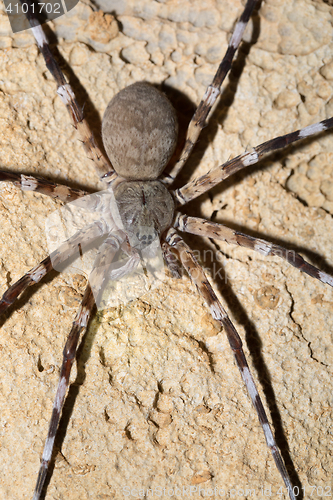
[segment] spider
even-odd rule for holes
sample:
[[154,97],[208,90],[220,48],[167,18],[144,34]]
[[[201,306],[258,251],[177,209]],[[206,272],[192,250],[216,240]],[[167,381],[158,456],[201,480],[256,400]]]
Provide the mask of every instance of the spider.
[[[167,451],[171,445],[167,438],[168,430],[168,426],[160,420],[163,416],[167,422],[168,418],[168,411],[165,411],[166,401],[168,401],[168,394],[173,395],[172,397],[176,399],[179,397],[177,390],[172,383],[173,374],[171,369],[169,373],[169,377],[165,377],[165,370],[160,387],[159,399],[156,404],[156,410],[154,415],[153,409],[149,415],[149,421],[154,423],[154,428],[159,430],[155,432],[153,437],[158,446]],[[207,420],[213,417],[216,419],[220,418],[216,412],[217,408],[224,414],[231,411],[228,407],[223,409],[223,411],[217,402],[214,403],[214,391],[208,391],[210,397],[206,397],[204,401],[199,404],[200,396],[195,393],[191,396],[191,385],[192,381],[196,380],[195,371],[195,367],[193,367],[194,375],[189,374],[187,379],[182,379],[182,389],[183,395],[190,395],[193,399],[194,403],[196,406],[196,412],[195,417],[197,422],[201,423],[201,425],[205,430],[205,423],[207,426]],[[144,434],[145,429],[142,425],[142,418],[140,421],[140,413],[138,413],[135,419],[132,415],[132,419],[128,420],[124,431],[122,427],[122,420],[119,425],[125,435],[125,439],[128,439],[130,443],[134,442],[139,451],[147,453],[151,453],[151,450],[145,447],[144,439],[142,442],[142,434]],[[119,383],[115,376],[115,368],[113,372],[111,366],[112,365],[110,356],[113,357],[110,353],[110,344],[107,349],[104,344],[99,354],[99,363],[106,366],[108,371],[111,371],[113,379],[112,382],[117,391],[121,391]],[[197,469],[195,474],[193,474],[193,484],[200,484],[200,481],[206,479],[207,481],[211,479],[209,470],[205,462],[202,458],[202,462],[196,464]],[[116,426],[116,423],[113,419],[115,418],[114,414],[115,410],[118,410],[118,415],[120,407],[112,406],[112,402],[109,407],[105,410],[105,421],[109,422],[109,424],[105,423],[107,425]],[[76,467],[72,465],[72,471],[74,471],[74,475],[86,474],[90,473],[93,475],[94,471],[92,466],[89,467],[89,457],[87,457],[88,466],[84,467],[77,465]],[[194,446],[192,448],[193,457],[188,456],[189,463],[191,463],[191,469],[193,472],[194,463],[200,455],[200,452],[195,450],[197,446],[199,449],[199,443],[194,442]],[[216,353],[211,345],[214,358],[214,364],[219,364],[216,368],[216,372],[219,373],[219,369],[222,370],[222,362],[217,348]],[[125,381],[125,385],[127,388],[127,393],[132,393],[132,399],[136,394],[134,387],[134,383],[138,381]],[[139,308],[141,308],[141,314],[145,317],[150,315],[147,312],[148,303],[144,301],[139,302]],[[224,452],[224,456],[229,454],[233,454],[233,449],[231,444],[234,438],[227,436],[229,437],[228,443]],[[139,407],[148,409],[150,404],[146,405],[145,395],[140,393],[141,397]],[[126,464],[126,453],[121,455],[117,464],[118,468],[124,470],[124,465],[120,462],[124,459]],[[150,388],[144,387],[145,391],[140,391],[148,393],[148,399],[152,397],[152,393],[154,393],[154,388],[148,387]],[[134,331],[134,339],[132,336],[130,343],[134,350],[138,342]],[[243,445],[243,450],[248,447],[252,450],[250,441],[248,436]],[[41,374],[52,370],[44,370],[43,362],[39,361],[39,365],[35,365],[39,367]],[[214,329],[217,326],[211,323],[210,328],[212,331],[212,337],[214,338],[216,334],[216,329],[214,334]],[[172,367],[172,348],[168,353],[169,362]],[[193,337],[192,345],[194,343],[193,349],[197,343],[199,345],[198,337]],[[87,379],[94,373],[94,367],[91,368],[92,373],[87,373]],[[187,439],[191,439],[190,433],[188,431],[185,435]],[[114,436],[113,446],[117,447],[117,440]],[[78,418],[76,425],[80,428],[80,419]],[[132,484],[140,483],[140,481],[134,479]],[[275,261],[277,266],[283,265],[277,260]],[[270,268],[261,262],[261,266],[265,265],[265,270]],[[85,418],[84,407],[82,413],[82,418]],[[198,355],[198,360],[205,355],[202,354]],[[97,384],[103,384],[103,380],[99,380]],[[115,390],[113,396],[115,400],[117,400]],[[160,329],[166,328],[165,325],[160,325]],[[256,427],[253,420],[250,426]],[[208,435],[203,430],[202,432],[204,437]],[[157,419],[160,418],[159,427],[157,424]],[[191,328],[198,328],[198,323]],[[68,463],[63,459],[63,466]],[[117,485],[118,476],[114,478]],[[229,404],[232,406],[232,397]],[[224,351],[223,356],[228,356]],[[132,403],[134,406],[135,399],[133,399]],[[307,286],[310,280],[306,280]],[[197,347],[197,353],[201,350]],[[154,407],[154,405],[150,405],[150,409]],[[72,447],[77,446],[73,442]],[[207,319],[208,324],[212,322]],[[269,458],[267,457],[267,463],[269,463]],[[40,334],[45,334],[45,332],[40,332]],[[108,447],[113,445],[108,443]],[[98,452],[101,452],[101,448],[99,448]],[[66,452],[63,457],[67,457]],[[251,460],[248,456],[246,460]],[[237,479],[234,484],[237,485]],[[139,347],[142,348],[141,342]],[[109,317],[107,321],[111,321]],[[177,331],[173,333],[177,335]],[[223,363],[223,371],[225,369]],[[239,392],[243,392],[241,388]],[[110,428],[108,428],[108,432],[110,432]],[[181,320],[178,317],[178,322]],[[58,365],[61,363],[58,360]],[[57,378],[56,374],[55,373],[55,379]],[[56,384],[56,379],[53,383]],[[183,399],[180,396],[180,401]],[[167,297],[164,296],[165,301]],[[258,293],[257,295],[257,301],[258,299]],[[195,314],[194,310],[192,314]],[[117,319],[119,322],[119,316]],[[142,372],[142,366],[141,368],[141,374]],[[238,387],[241,387],[240,383]],[[40,419],[42,414],[40,413]],[[138,371],[140,374],[140,369]],[[49,396],[51,399],[51,394]],[[221,445],[220,440],[219,445]],[[146,356],[148,356],[147,352]],[[95,453],[97,453],[96,449]]]

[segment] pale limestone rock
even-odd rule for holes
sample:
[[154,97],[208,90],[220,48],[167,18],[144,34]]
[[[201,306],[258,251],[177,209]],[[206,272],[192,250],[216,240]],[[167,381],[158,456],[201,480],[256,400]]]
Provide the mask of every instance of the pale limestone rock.
[[[75,366],[71,379],[82,383],[64,437],[45,499],[123,499],[128,488],[142,489],[183,487],[236,489],[237,498],[244,498],[241,489],[270,487],[276,499],[282,485],[222,331],[207,310],[187,278],[178,281],[167,279],[162,286],[129,304],[100,314],[92,322],[80,355],[79,375]],[[308,499],[309,485],[330,486],[332,465],[332,290],[278,260],[222,244],[190,239],[241,335],[261,394],[267,396],[280,446],[288,450]],[[199,1],[104,0],[105,11],[118,10],[120,32],[112,19],[92,12],[89,6],[80,3],[68,18],[59,18],[55,24],[59,51],[72,68],[71,81],[95,131],[99,135],[103,111],[111,97],[124,86],[142,80],[162,85],[177,107],[183,129],[215,71],[241,7],[241,1]],[[261,142],[318,121],[332,113],[332,10],[325,2],[305,0],[267,0],[255,20],[255,33],[261,31],[244,62],[225,84],[223,96],[181,179],[197,176]],[[27,292],[1,328],[0,397],[0,499],[31,499],[56,389],[63,346],[85,287],[84,277],[60,275]],[[191,213],[229,224],[244,231],[296,247],[315,264],[333,263],[332,242],[332,133],[296,146],[253,169],[251,175],[239,175],[192,204]],[[41,175],[77,186],[93,188],[97,185],[93,165],[87,159],[30,33],[11,36],[4,13],[0,18],[1,40],[0,69],[0,133],[1,169]],[[23,193],[8,183],[0,184],[1,292],[47,254],[44,221],[61,204],[39,194]],[[246,33],[246,40],[251,40],[251,27]],[[193,491],[192,499],[203,498]]]

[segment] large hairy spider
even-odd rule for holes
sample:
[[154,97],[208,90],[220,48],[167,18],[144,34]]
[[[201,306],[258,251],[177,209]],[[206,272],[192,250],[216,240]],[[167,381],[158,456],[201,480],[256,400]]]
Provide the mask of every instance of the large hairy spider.
[[[62,443],[61,452],[57,455],[56,470],[49,491],[55,488],[53,496],[58,497],[58,480],[68,487],[70,499],[89,495],[97,498],[102,495],[123,498],[130,491],[145,491],[149,488],[164,487],[192,487],[193,496],[200,496],[199,487],[210,489],[215,486],[227,492],[236,487],[238,497],[247,488],[273,486],[273,494],[287,496],[286,489],[281,486],[282,482],[273,466],[274,462],[264,448],[263,440],[260,436],[258,424],[247,416],[250,407],[245,407],[244,390],[241,384],[237,382],[238,389],[231,389],[229,383],[236,373],[225,366],[232,363],[226,350],[227,346],[225,335],[231,327],[227,319],[216,317],[221,309],[206,281],[202,281],[199,267],[193,274],[193,266],[197,266],[196,261],[188,262],[190,254],[181,252],[183,243],[174,238],[173,233],[163,233],[163,240],[172,247],[176,247],[179,256],[196,279],[201,279],[197,286],[210,305],[216,320],[220,319],[224,325],[224,329],[215,321],[209,320],[208,314],[203,321],[198,311],[200,302],[193,304],[193,295],[187,305],[183,296],[188,284],[170,284],[171,292],[164,289],[155,292],[155,299],[150,295],[137,301],[137,307],[140,320],[132,323],[128,316],[130,307],[119,308],[98,317],[100,325],[94,322],[90,326],[86,340],[90,349],[95,349],[95,362],[87,363],[88,353],[81,353],[76,379],[68,394],[69,406],[64,408],[62,424],[60,428],[59,436],[63,435],[63,430],[70,416],[73,427],[69,429],[65,441],[61,443],[62,437],[57,444],[57,450]],[[225,222],[229,216],[227,204],[233,204],[231,212],[241,213],[241,223],[237,227],[233,221],[231,226],[240,231],[243,215],[250,220],[252,238],[246,240],[232,231],[229,235],[238,244],[245,243],[261,252],[262,259],[251,263],[264,281],[259,287],[257,277],[248,281],[247,260],[238,269],[233,281],[238,282],[238,291],[245,296],[245,305],[249,296],[253,297],[251,318],[263,323],[265,334],[273,335],[270,325],[271,312],[284,317],[289,315],[293,320],[288,324],[285,318],[278,328],[275,341],[269,341],[274,345],[278,355],[271,368],[267,369],[261,353],[254,327],[248,324],[249,348],[253,357],[253,362],[263,386],[270,410],[273,414],[273,426],[279,447],[283,449],[283,457],[286,462],[293,486],[300,484],[291,462],[296,457],[299,462],[295,463],[295,470],[303,469],[306,477],[301,484],[307,494],[312,492],[306,488],[314,485],[317,489],[313,492],[320,497],[320,488],[327,492],[328,482],[324,482],[325,474],[320,475],[314,471],[321,467],[325,473],[329,468],[323,460],[311,462],[311,454],[304,449],[304,445],[312,430],[312,425],[307,423],[303,426],[304,443],[297,434],[292,448],[288,453],[286,444],[289,440],[288,427],[294,429],[295,422],[313,418],[311,412],[316,411],[316,417],[311,421],[324,420],[323,428],[328,432],[328,414],[330,397],[328,372],[324,370],[329,361],[329,346],[316,337],[322,339],[323,329],[310,324],[308,304],[313,303],[318,307],[324,308],[331,303],[326,295],[328,289],[319,283],[312,284],[311,279],[295,273],[295,280],[291,283],[289,275],[294,275],[279,257],[287,256],[298,268],[300,261],[295,259],[296,254],[294,248],[286,256],[281,249],[277,249],[277,257],[266,261],[266,255],[272,247],[261,242],[258,237],[264,238],[263,229],[260,225],[262,216],[251,204],[244,206],[244,201],[237,207],[237,191],[231,196],[227,190],[216,204],[213,199],[206,198],[203,205],[211,203],[212,219]],[[56,286],[51,304],[54,302],[54,310],[40,323],[40,307],[34,303],[34,296],[25,294],[19,302],[19,306],[28,301],[24,309],[26,317],[23,324],[34,325],[34,336],[29,341],[25,330],[21,331],[15,315],[19,314],[20,308],[16,308],[4,325],[5,335],[12,329],[12,339],[23,352],[32,353],[35,362],[31,377],[28,373],[26,365],[20,358],[6,361],[12,364],[15,373],[19,375],[25,391],[32,386],[32,391],[29,397],[30,401],[17,403],[17,407],[22,408],[26,402],[28,414],[38,408],[34,416],[30,415],[29,433],[38,434],[40,442],[47,426],[45,419],[46,409],[51,407],[60,370],[61,358],[47,358],[47,349],[41,349],[45,336],[54,350],[59,337],[63,340],[68,323],[60,317],[55,318],[57,302],[61,298],[65,314],[68,308],[74,309],[76,303],[71,304],[66,291],[74,288],[79,290],[82,285],[76,277],[67,277],[62,283],[64,292],[59,292],[60,281]],[[303,81],[298,84],[298,90],[304,101],[291,105],[295,93],[289,81],[280,92],[275,87],[279,79],[274,77],[274,68],[279,76],[284,61],[282,57],[272,67],[272,75],[263,81],[263,87],[277,92],[274,108],[261,119],[264,127],[268,120],[275,121],[276,135],[280,135],[288,130],[280,130],[278,117],[291,108],[293,114],[298,103],[298,112],[304,117],[305,111],[309,111],[311,119],[301,125],[308,126],[300,135],[307,137],[330,126],[330,120],[319,126],[309,125],[315,122],[312,111],[318,97],[330,101],[328,91],[324,84],[324,78],[318,83],[313,75],[317,96],[310,93],[307,70]],[[292,167],[294,168],[294,177],[301,176],[306,171],[308,180],[313,178],[321,158],[316,141],[310,141],[307,148],[297,148],[299,158],[304,153],[305,157],[291,161],[289,173],[277,174],[279,185],[273,198],[269,199],[265,187],[268,176],[262,175],[258,167],[254,183],[258,185],[258,192],[265,201],[267,195],[267,206],[276,214],[275,225],[283,229],[293,215],[290,203],[293,198],[284,188]],[[321,210],[308,210],[301,206],[300,212],[303,218],[312,217],[314,224],[307,223],[300,232],[301,238],[296,243],[309,259],[313,259],[316,253],[324,253],[312,244],[318,236],[310,233],[310,227],[319,233],[327,233],[329,238],[330,220],[324,211],[329,211],[330,196],[328,191],[328,200]],[[94,385],[102,386],[105,398],[102,402],[97,398],[90,404],[91,390],[82,395],[83,388],[80,389],[80,396],[87,402],[71,415],[78,385],[91,377]],[[311,385],[313,392],[299,410],[298,393],[290,388],[292,374],[289,378],[289,370],[297,362],[300,374],[298,380],[301,393]],[[246,154],[237,164],[245,169],[256,163],[257,157],[251,147],[267,138],[252,143],[252,139],[243,129],[243,139],[249,147]],[[76,127],[80,111],[72,109],[72,89],[61,81],[58,73],[59,94],[69,107]],[[6,413],[13,389],[4,384],[2,392],[4,399],[4,411],[2,412],[5,450],[11,449],[6,443],[8,429],[12,424],[7,424]],[[23,184],[23,188],[38,191],[41,185],[30,178],[2,173],[2,180],[9,180]],[[225,285],[220,282],[226,277],[217,272],[212,262],[206,262],[204,253],[200,251],[199,256],[202,265],[209,270],[222,293]],[[300,321],[300,306],[291,298],[296,281],[303,283],[303,306],[307,315]],[[236,305],[236,317],[237,327],[243,331],[244,313],[229,290],[228,306]],[[237,358],[251,396],[258,398],[244,362],[244,358]],[[214,245],[209,243],[220,259],[222,255],[226,261],[231,254],[229,247],[216,240]],[[50,386],[46,402],[37,401],[35,388],[42,382]],[[329,60],[324,51],[319,47],[312,50],[322,58],[322,74],[329,77]],[[4,278],[16,293],[21,292],[23,288],[13,285],[19,275],[19,269],[15,269],[15,279],[6,271]],[[274,417],[277,405],[274,400],[280,401],[280,392],[289,392],[283,406],[288,409]],[[6,464],[15,463],[8,468],[8,476],[20,475],[21,462],[11,462],[11,457],[7,457]],[[314,268],[304,268],[323,281],[332,284],[332,279],[329,275],[321,273]],[[241,440],[242,464],[240,468],[233,462],[237,451],[234,442]],[[84,47],[80,45],[72,49],[71,56],[74,62],[83,57]],[[25,449],[19,444],[22,463],[31,460],[31,448]],[[171,309],[175,310],[176,304],[181,301],[184,305],[178,310],[171,325],[166,310]],[[43,32],[37,27],[35,33],[41,49],[47,48]],[[99,436],[96,436],[96,414],[102,416],[104,428]],[[260,51],[253,56],[256,63],[260,66],[269,65]],[[34,479],[29,477],[23,481],[25,473],[21,476],[25,495],[29,495],[31,490],[28,485]],[[5,498],[15,498],[20,495],[12,493],[13,484],[4,487]],[[154,341],[150,342],[149,334],[152,324],[159,330],[160,334]],[[231,117],[225,124],[226,132],[232,134],[236,120]],[[123,53],[123,58],[131,60],[138,44],[136,44]],[[188,316],[194,318],[184,338],[183,320]],[[252,481],[256,476],[261,463],[265,464],[261,477],[254,487]],[[84,311],[89,313],[92,308],[93,302],[86,294]],[[54,193],[54,188],[47,181],[43,186],[44,195]],[[217,236],[216,231],[219,227],[205,224],[203,227],[213,228],[215,232],[199,233],[210,237]],[[304,252],[304,242],[310,239],[314,254]],[[239,413],[243,413],[246,423],[247,432],[239,431],[241,424]],[[216,92],[211,89],[205,94],[209,103],[208,109]],[[20,102],[20,96],[16,96],[14,111],[24,106],[26,102]],[[9,292],[2,303],[3,310],[13,297],[13,293]],[[229,41],[229,45],[235,48],[239,40],[238,36],[233,35]],[[31,255],[24,255],[26,270],[34,266],[30,263]],[[272,383],[280,383],[278,379],[281,374],[283,382],[279,389],[273,392]],[[270,444],[273,438],[268,429],[268,424],[264,422],[263,426]],[[52,440],[49,435],[46,454],[50,456],[52,451]],[[91,347],[91,337],[101,335],[96,347]],[[40,481],[34,498],[39,498],[44,482]],[[174,191],[175,200],[183,201],[183,192]],[[161,458],[168,461],[167,468],[157,468]],[[124,17],[122,21],[125,29],[131,26],[131,20]],[[88,429],[81,431],[84,420],[88,419],[87,414],[95,416],[89,416]],[[94,485],[87,487],[85,481],[86,476],[91,476]],[[168,23],[160,40],[168,40]],[[30,129],[35,130],[39,126],[30,119],[28,123]],[[100,456],[106,456],[107,465],[101,468]],[[205,174],[211,165],[200,166],[200,173]],[[283,211],[275,204],[284,196]],[[253,442],[257,437],[260,444],[260,456]],[[36,465],[41,446],[35,444]],[[181,344],[180,354],[175,351],[174,342]],[[175,171],[168,169],[165,181],[169,185],[170,173]],[[103,470],[104,484],[100,483],[99,469]],[[219,152],[226,162],[229,158],[229,153]],[[234,33],[239,34],[242,24],[236,24]],[[66,199],[67,189],[56,192]],[[29,197],[29,206],[34,203],[37,195]],[[57,414],[61,404],[58,397],[55,404]],[[263,13],[268,19],[272,18],[268,8]],[[310,167],[307,172],[304,162],[311,159]],[[281,466],[283,478],[288,482],[288,476]],[[145,79],[134,73],[133,77],[136,81]],[[239,260],[238,246],[232,254]],[[282,246],[284,233],[283,232],[277,243]],[[6,350],[11,341],[6,339],[3,346]],[[314,336],[309,341],[308,333],[312,328]],[[151,373],[150,379],[145,376],[149,365]],[[172,60],[176,61],[179,56],[174,50]],[[296,353],[296,348],[303,340],[302,349]],[[280,419],[284,420],[289,417],[287,424],[282,426]],[[70,190],[71,195],[81,195],[76,190]],[[326,185],[324,178],[321,189],[325,193]],[[247,7],[253,7],[255,2],[247,1]],[[88,135],[84,131],[80,138],[85,140]],[[103,366],[104,380],[98,371]],[[190,349],[196,352],[194,359],[189,353]],[[309,55],[307,63],[310,67],[313,63]],[[42,237],[33,230],[34,237],[38,239]],[[247,251],[244,255],[253,257],[253,252]],[[161,304],[167,306],[165,311],[159,310]],[[185,423],[180,426],[180,415],[184,418]],[[92,54],[90,64],[97,64]],[[25,253],[25,249],[18,249],[18,255]],[[322,6],[322,12],[327,15],[329,11]],[[39,225],[38,217],[34,222],[34,228]],[[36,53],[30,53],[30,59],[34,60]],[[143,86],[133,88],[137,90],[148,89]],[[52,164],[52,149],[49,149],[49,156]],[[41,265],[34,277],[44,269]],[[173,344],[165,338],[173,336]],[[322,24],[326,15],[322,15],[321,26],[324,38]],[[293,186],[291,176],[287,187]],[[296,396],[296,401],[290,401],[291,395]],[[110,329],[115,333],[110,341]],[[251,80],[249,75],[248,87],[245,87],[248,92]],[[53,426],[51,433],[52,437],[57,426]],[[244,290],[246,281],[250,291]],[[200,433],[196,435],[196,427],[200,427]],[[294,498],[293,491],[289,491],[290,498]],[[227,272],[232,269],[227,261]],[[117,354],[114,347],[121,345]],[[27,433],[25,426],[22,432],[25,437]],[[93,413],[89,413],[88,407],[93,407]],[[215,168],[222,162],[216,160]],[[254,108],[253,120],[257,120]],[[299,138],[297,134],[292,136],[294,140]],[[281,141],[277,141],[276,146],[281,146]],[[70,437],[72,429],[76,435]],[[325,432],[319,437],[324,440]],[[288,274],[288,280],[281,281]],[[271,143],[266,151],[271,151]],[[190,193],[194,185],[190,183]],[[272,380],[267,380],[269,372]],[[251,476],[243,473],[251,471]],[[46,86],[53,88],[48,81]],[[201,119],[202,126],[204,122],[204,115]],[[35,155],[38,160],[38,147]],[[272,230],[271,238],[276,236]],[[208,53],[206,57],[215,57]],[[53,117],[44,117],[51,121]],[[193,177],[197,179],[197,170]],[[257,199],[256,204],[263,203]],[[199,56],[197,63],[200,69]],[[168,83],[172,84],[172,76]],[[108,336],[102,337],[106,331]],[[40,57],[37,64],[41,65]],[[285,75],[286,81],[290,75]],[[123,338],[128,334],[128,340]],[[20,468],[16,473],[15,467]],[[104,57],[104,64],[108,60]],[[287,438],[283,435],[283,428]],[[317,451],[316,444],[313,448]],[[94,154],[94,150],[88,154]]]

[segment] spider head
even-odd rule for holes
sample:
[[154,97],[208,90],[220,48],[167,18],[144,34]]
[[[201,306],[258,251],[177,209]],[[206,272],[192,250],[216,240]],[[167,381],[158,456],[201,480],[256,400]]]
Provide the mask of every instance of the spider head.
[[114,193],[120,217],[125,230],[128,236],[131,246],[139,250],[143,250],[155,242],[159,243],[159,238],[162,232],[170,226],[172,222],[174,214],[174,202],[171,195],[164,185],[159,181],[125,181],[117,186]]

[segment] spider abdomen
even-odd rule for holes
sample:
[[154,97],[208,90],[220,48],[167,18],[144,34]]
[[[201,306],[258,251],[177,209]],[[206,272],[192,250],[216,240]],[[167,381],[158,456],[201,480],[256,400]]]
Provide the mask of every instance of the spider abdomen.
[[127,181],[123,182],[117,186],[114,193],[121,219],[132,246],[138,249],[142,249],[152,243],[166,229],[171,225],[174,215],[174,201],[170,193],[162,182],[156,180],[152,181]]
[[152,86],[143,82],[139,82],[127,87],[114,96],[108,105],[104,114],[102,125],[102,132],[104,147],[116,172],[127,180],[150,180],[157,179],[172,156],[177,142],[178,126],[175,110],[165,95]]

